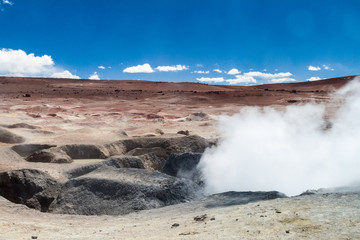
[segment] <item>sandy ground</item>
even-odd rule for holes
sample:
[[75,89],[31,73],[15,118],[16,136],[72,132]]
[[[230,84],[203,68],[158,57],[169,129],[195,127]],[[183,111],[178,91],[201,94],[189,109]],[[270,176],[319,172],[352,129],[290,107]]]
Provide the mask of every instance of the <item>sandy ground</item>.
[[[220,86],[186,83],[157,83],[142,81],[104,81],[12,78],[0,77],[0,125],[8,125],[16,123],[26,123],[37,127],[36,129],[16,128],[10,130],[26,139],[25,143],[45,143],[58,145],[72,143],[101,144],[114,141],[125,137],[124,132],[129,136],[175,134],[182,129],[209,139],[219,138],[221,134],[217,128],[218,119],[222,115],[230,115],[236,113],[244,106],[273,107],[279,109],[291,104],[303,104],[309,102],[326,104],[328,117],[334,112],[341,102],[332,98],[330,94],[348,82],[352,77],[340,78],[314,82],[290,84],[277,84],[247,87]],[[356,194],[339,195],[331,194],[282,199],[229,207],[205,208],[203,202],[189,203],[116,217],[106,216],[88,216],[56,215],[38,212],[21,205],[15,205],[0,197],[0,239],[170,239],[360,239],[359,221],[360,197]],[[47,172],[60,181],[65,180],[61,172],[71,166],[65,165],[27,162],[11,150],[11,144],[0,143],[0,171],[24,168],[36,168]],[[205,221],[195,222],[194,217],[207,214]],[[93,160],[83,160],[72,164],[84,164]],[[179,227],[171,227],[175,223],[179,223]]]
[[[55,215],[38,212],[20,205],[16,205],[3,199],[0,200],[0,239],[30,239],[35,236],[39,239],[360,239],[360,194],[325,194],[283,199],[272,200],[234,206],[213,208],[205,208],[203,202],[187,203],[115,217],[109,216],[89,216]],[[206,214],[207,218],[203,221],[195,221],[194,218]]]

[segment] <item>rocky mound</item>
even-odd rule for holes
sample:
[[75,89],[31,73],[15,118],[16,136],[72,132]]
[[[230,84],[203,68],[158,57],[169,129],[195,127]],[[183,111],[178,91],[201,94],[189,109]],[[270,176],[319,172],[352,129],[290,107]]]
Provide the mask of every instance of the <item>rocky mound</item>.
[[25,141],[25,139],[24,138],[13,133],[5,129],[1,128],[0,129],[0,142],[7,143],[12,143],[10,144],[17,143],[21,143]]
[[159,158],[155,155],[151,153],[152,154],[148,154],[140,156],[131,156],[123,155],[113,156],[99,163],[92,164],[88,164],[80,167],[74,168],[70,170],[66,173],[69,178],[75,178],[89,173],[97,169],[105,166],[116,169],[121,168],[135,168],[142,169],[157,170],[161,170],[165,163],[165,160]]
[[37,151],[26,158],[26,161],[33,162],[37,162],[56,163],[69,163],[73,162],[72,158],[71,158],[62,150],[58,148],[54,147],[53,148],[45,149],[38,151]]
[[195,198],[198,188],[194,183],[185,179],[181,179],[166,175],[159,172],[145,169],[123,168],[115,169],[107,166],[103,166],[88,174],[82,176],[68,181],[65,185],[56,201],[51,207],[51,212],[58,213],[92,215],[98,215],[102,214],[113,215],[126,214],[135,211],[160,207],[187,201]]
[[196,135],[191,136],[173,137],[142,137],[122,140],[109,144],[105,145],[111,155],[115,155],[126,154],[131,155],[150,153],[155,153],[159,157],[167,159],[171,153],[186,153],[184,152],[203,153],[206,148],[210,146],[210,143],[205,139]]
[[0,195],[15,203],[23,204],[31,208],[34,208],[43,212],[47,211],[50,205],[57,196],[60,189],[60,184],[54,179],[49,175],[45,173],[38,170],[30,169],[24,169],[20,170],[17,170],[5,172],[0,172]]
[[23,144],[19,145],[15,145],[11,147],[11,149],[23,157],[27,157],[36,152],[37,151],[54,147],[56,147],[56,145],[42,144]]
[[[210,144],[207,140],[199,136],[193,135],[194,136],[174,137],[141,137],[121,140],[108,144],[102,145],[80,144],[71,144],[58,147],[53,147],[48,149],[44,149],[48,145],[38,145],[34,144],[15,147],[15,151],[22,155],[28,155],[26,160],[34,162],[50,162],[57,163],[70,162],[74,159],[105,159],[111,156],[121,155],[142,156],[145,158],[154,159],[148,154],[155,154],[158,158],[165,159],[169,158],[170,154],[175,153],[193,152],[194,153],[203,153]],[[153,169],[160,170],[163,168],[162,162],[157,161],[157,163],[153,163]],[[35,152],[31,152],[38,148],[43,150],[41,150]],[[154,166],[159,163],[161,165]]]
[[62,151],[64,151],[67,155],[73,159],[104,159],[110,156],[108,152],[104,147],[99,145],[81,144],[72,144],[70,145],[66,145],[59,147]]

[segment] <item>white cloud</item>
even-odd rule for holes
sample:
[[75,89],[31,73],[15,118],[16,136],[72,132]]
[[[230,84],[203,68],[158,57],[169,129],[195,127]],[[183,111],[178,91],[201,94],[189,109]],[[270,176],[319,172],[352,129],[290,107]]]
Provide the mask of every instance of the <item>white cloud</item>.
[[188,66],[182,65],[178,65],[174,66],[159,66],[155,69],[162,72],[178,71],[187,70],[190,68]]
[[237,75],[235,79],[229,79],[225,81],[232,85],[234,84],[245,83],[256,83],[256,79],[251,76],[241,75]]
[[147,63],[146,63],[142,65],[140,65],[129,67],[124,69],[123,72],[130,73],[153,73],[154,71],[151,66]]
[[80,77],[76,75],[73,75],[70,71],[66,70],[62,72],[57,72],[52,74],[50,77],[53,78],[61,78],[76,79],[80,79]]
[[225,81],[229,83],[230,84],[253,83],[257,83],[258,80],[266,80],[271,83],[291,82],[296,81],[294,78],[289,78],[294,75],[293,74],[289,72],[281,72],[272,74],[270,73],[256,72],[252,71],[254,72],[247,72],[240,75],[236,75],[234,79],[229,79]]
[[14,3],[8,0],[3,0],[3,2],[2,0],[3,4],[13,5]]
[[323,67],[325,70],[329,70],[333,71],[335,70],[328,65],[325,65],[324,63]]
[[201,77],[202,78],[197,78],[195,79],[201,82],[216,82],[214,83],[224,82],[224,78],[223,77],[215,78]]
[[322,78],[318,77],[310,77],[310,78],[306,80],[311,81],[315,81],[322,80]]
[[2,49],[0,51],[0,72],[2,75],[19,76],[41,76],[50,75],[47,73],[53,73],[54,62],[50,56],[46,55],[40,56],[36,56],[32,53],[28,54],[22,50]]
[[203,74],[208,74],[211,72],[209,71],[194,71],[194,73]]
[[91,80],[100,80],[100,78],[97,73],[98,72],[94,72],[91,76],[90,75],[88,79]]
[[266,79],[283,78],[293,76],[291,75],[294,75],[289,72],[281,72],[273,74],[269,73],[255,72],[247,72],[249,73],[244,73],[244,76],[259,77],[257,78]]
[[313,66],[309,65],[311,66],[308,66],[308,70],[311,71],[320,71],[321,69],[321,67],[317,67]]
[[196,67],[203,67],[203,65],[201,64],[196,64]]
[[80,79],[80,77],[72,74],[70,71],[66,70],[56,67],[54,62],[51,56],[47,55],[37,56],[33,53],[27,54],[24,50],[2,49],[0,51],[0,74],[8,76],[33,77],[40,77],[61,78],[65,78]]
[[213,69],[213,71],[218,73],[222,73],[223,72],[219,69]]
[[240,74],[241,73],[238,69],[234,68],[230,70],[227,72],[227,74],[232,75]]
[[296,81],[295,79],[291,78],[274,78],[276,79],[271,79],[270,82],[275,83],[281,83],[288,82],[292,82]]
[[102,66],[98,66],[99,69],[105,69],[107,67]]

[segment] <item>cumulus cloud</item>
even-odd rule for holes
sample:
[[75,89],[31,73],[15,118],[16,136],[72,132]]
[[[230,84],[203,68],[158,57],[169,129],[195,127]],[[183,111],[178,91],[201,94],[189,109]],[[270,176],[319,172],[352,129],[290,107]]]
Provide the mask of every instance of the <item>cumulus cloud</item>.
[[102,66],[98,66],[99,69],[106,69],[106,67]]
[[209,71],[194,71],[194,73],[203,74],[208,74],[211,72]]
[[274,78],[276,79],[271,79],[270,82],[275,83],[281,83],[288,82],[292,82],[296,81],[295,79],[291,78]]
[[155,69],[162,72],[178,71],[188,70],[189,68],[188,66],[182,65],[178,65],[174,66],[159,66]]
[[272,74],[270,73],[266,73],[253,71],[251,72],[247,72],[240,75],[236,75],[234,79],[229,79],[225,81],[231,84],[251,83],[255,83],[259,80],[266,80],[270,83],[275,83],[290,82],[297,81],[293,78],[289,78],[294,75],[293,74],[289,72],[281,72]]
[[201,64],[196,64],[196,67],[203,67],[203,65]]
[[23,50],[1,49],[0,52],[0,73],[2,74],[16,76],[33,76],[37,75],[41,76],[52,71],[54,65],[54,61],[52,60],[51,56],[46,55],[40,56],[36,56],[32,53],[28,54]]
[[223,72],[219,69],[213,69],[213,71],[218,73],[222,73]]
[[315,81],[322,80],[322,78],[318,77],[310,77],[310,78],[306,80],[311,81]]
[[262,79],[266,79],[283,78],[292,76],[294,75],[289,72],[282,72],[273,74],[269,73],[255,72],[256,71],[252,72],[248,72],[243,74],[246,76],[257,77]]
[[321,67],[317,67],[313,66],[309,65],[311,66],[308,66],[308,70],[311,71],[320,71],[321,69]]
[[70,71],[66,70],[62,72],[57,72],[52,74],[50,77],[53,78],[61,78],[76,79],[80,79],[80,77],[76,75],[73,75]]
[[128,73],[153,73],[154,71],[150,65],[151,64],[146,63],[142,65],[140,65],[129,67],[124,69],[123,72]]
[[241,75],[237,75],[235,79],[229,79],[225,81],[232,85],[234,84],[245,83],[256,83],[256,79],[251,76]]
[[217,83],[224,82],[224,78],[223,77],[215,78],[202,77],[200,78],[196,78],[198,81],[203,82],[213,82]]
[[88,79],[91,80],[100,80],[100,78],[97,73],[98,72],[95,72],[91,75],[90,75]]
[[37,56],[33,53],[28,54],[24,51],[19,49],[20,50],[6,49],[4,48],[0,50],[0,75],[10,76],[31,77],[42,77],[65,78],[71,78],[78,79],[81,77],[71,74],[70,71],[62,69],[56,66],[51,56],[47,55]]
[[234,68],[230,70],[227,72],[227,74],[232,75],[236,75],[241,73],[238,69]]

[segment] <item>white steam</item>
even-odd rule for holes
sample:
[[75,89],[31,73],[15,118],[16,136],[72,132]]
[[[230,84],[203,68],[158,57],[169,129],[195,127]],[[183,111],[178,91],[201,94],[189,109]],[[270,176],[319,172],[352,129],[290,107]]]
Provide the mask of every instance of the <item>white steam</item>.
[[304,105],[289,106],[283,111],[278,111],[271,108],[243,108],[240,113],[230,117],[225,116],[220,119],[220,131],[223,137],[217,146],[206,150],[199,164],[204,176],[208,192],[213,193],[228,191],[267,191],[274,190],[282,192],[290,196],[298,194],[308,189],[313,189],[344,186],[360,180],[360,81],[354,81],[336,93],[337,96],[346,97],[344,103],[330,123],[324,120],[325,107],[321,105],[310,104]]

